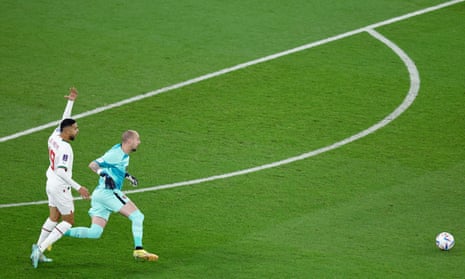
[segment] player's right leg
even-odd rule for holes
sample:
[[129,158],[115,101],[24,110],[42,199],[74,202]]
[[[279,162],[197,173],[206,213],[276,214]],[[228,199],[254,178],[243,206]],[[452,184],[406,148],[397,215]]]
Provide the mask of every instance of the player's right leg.
[[68,221],[64,220],[58,224],[57,225],[45,240],[39,244],[39,247],[41,254],[50,246],[61,238],[72,226],[72,224]]
[[[83,238],[96,239],[100,238],[103,232],[106,222],[107,221],[103,219],[98,217],[93,217],[93,221],[92,222],[91,227],[76,227],[72,228],[63,235],[76,238]],[[95,219],[97,218],[101,219],[105,221],[103,226],[101,222],[95,222],[94,219]]]
[[[57,208],[55,207],[51,207],[50,205],[50,215],[46,220],[42,226],[41,231],[37,244],[38,245],[44,241],[50,234],[56,226],[60,217],[60,215]],[[51,262],[52,260],[42,255],[40,261],[41,262]],[[50,251],[52,247],[51,245],[47,247],[47,250]]]
[[47,191],[49,198],[50,204],[55,205],[50,207],[51,219],[56,221],[61,215],[62,221],[57,224],[44,240],[37,244],[41,254],[51,245],[60,239],[66,231],[70,229],[74,223],[74,205],[73,198],[71,193],[71,189],[69,186],[61,185],[47,185]]
[[57,189],[57,185],[47,180],[47,185],[46,190],[48,198],[49,204],[49,217],[47,218],[42,226],[40,235],[37,243],[32,246],[32,250],[30,258],[32,262],[33,267],[37,268],[39,262],[50,262],[53,260],[46,257],[43,254],[40,249],[40,245],[47,239],[56,227],[61,216],[61,214],[57,207],[57,198],[60,194],[60,189]]
[[32,246],[32,250],[30,258],[33,266],[35,268],[39,267],[38,266],[40,255],[40,251],[37,244],[33,244]]
[[77,238],[85,238],[96,239],[100,238],[102,234],[111,213],[106,207],[104,203],[105,197],[104,193],[96,189],[92,195],[91,206],[89,214],[92,218],[92,223],[90,227],[74,227],[67,231],[64,236],[67,236]]
[[[37,243],[38,244],[42,243],[48,236],[51,233],[58,223],[57,221],[53,221],[51,218],[51,217],[48,217],[42,226],[41,232],[38,240]],[[50,211],[52,211],[52,208],[50,208]],[[50,215],[52,216],[52,214]],[[56,220],[58,220],[57,218]]]

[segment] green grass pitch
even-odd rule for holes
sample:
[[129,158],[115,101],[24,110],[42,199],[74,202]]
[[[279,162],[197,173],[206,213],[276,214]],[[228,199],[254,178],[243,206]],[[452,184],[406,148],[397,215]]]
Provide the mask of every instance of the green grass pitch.
[[[6,137],[60,119],[68,88],[75,85],[81,93],[73,109],[75,115],[251,61],[445,3],[453,5],[379,26],[374,29],[400,47],[414,61],[420,77],[420,90],[412,105],[390,124],[358,140],[310,158],[241,175],[178,187],[128,194],[145,215],[144,247],[160,256],[158,263],[133,261],[130,221],[114,213],[100,240],[61,238],[46,255],[55,260],[33,269],[29,259],[31,244],[35,242],[48,212],[47,204],[11,205],[45,200],[45,173],[48,163],[46,141],[53,128],[48,128],[0,142],[0,200],[0,278],[463,278],[465,253],[465,149],[463,145],[465,134],[465,24],[465,3],[434,0],[400,1],[303,1],[213,1],[15,1],[0,1],[0,46],[1,66],[0,137]],[[140,179],[140,189],[213,177],[270,164],[329,146],[364,130],[382,120],[402,103],[410,87],[409,72],[393,51],[364,31],[352,35],[250,66],[78,119],[80,133],[73,145],[75,157],[73,178],[93,190],[98,179],[86,166],[117,142],[125,129],[138,129],[143,144],[131,157],[130,172]],[[434,238],[441,230],[453,233],[457,246],[445,253],[435,247]],[[76,226],[89,226],[88,201],[76,200]],[[124,190],[134,190],[128,183]]]

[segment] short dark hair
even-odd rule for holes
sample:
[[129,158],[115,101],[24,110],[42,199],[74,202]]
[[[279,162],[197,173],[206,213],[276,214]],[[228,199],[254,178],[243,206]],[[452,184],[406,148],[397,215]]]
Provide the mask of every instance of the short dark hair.
[[77,122],[75,120],[70,118],[67,118],[63,120],[62,121],[60,124],[60,131],[62,132],[64,128],[69,127],[67,126],[71,126]]

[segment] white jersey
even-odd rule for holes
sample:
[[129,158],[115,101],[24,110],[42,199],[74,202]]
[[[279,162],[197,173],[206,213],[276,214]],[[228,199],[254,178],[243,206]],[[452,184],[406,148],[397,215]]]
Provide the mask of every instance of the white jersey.
[[62,139],[60,136],[59,128],[48,138],[48,145],[50,165],[49,166],[46,174],[49,182],[56,183],[60,185],[73,186],[65,182],[61,177],[56,174],[56,172],[59,168],[63,168],[66,172],[67,176],[70,178],[72,177],[73,161],[74,156],[72,148],[70,144]]

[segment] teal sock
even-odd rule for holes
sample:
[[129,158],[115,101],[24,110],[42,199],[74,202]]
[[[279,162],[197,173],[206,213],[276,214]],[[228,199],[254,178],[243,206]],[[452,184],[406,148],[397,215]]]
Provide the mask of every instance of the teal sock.
[[66,231],[64,235],[67,236],[77,238],[88,238],[95,239],[100,238],[103,232],[103,228],[100,226],[96,224],[92,224],[90,228],[84,227],[74,227]]
[[143,224],[144,216],[140,211],[141,210],[137,210],[127,217],[132,221],[132,230],[134,242],[134,247],[142,247],[143,228]]

